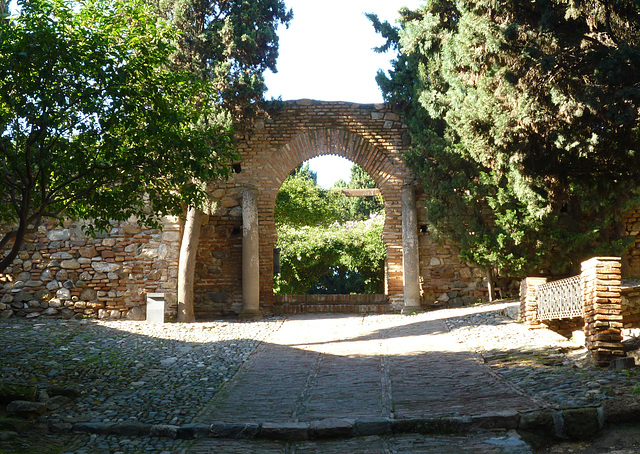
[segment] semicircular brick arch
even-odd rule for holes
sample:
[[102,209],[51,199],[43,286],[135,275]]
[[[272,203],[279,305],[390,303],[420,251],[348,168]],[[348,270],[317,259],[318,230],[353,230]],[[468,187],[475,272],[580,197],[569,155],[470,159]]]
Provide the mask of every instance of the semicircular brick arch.
[[[287,176],[300,164],[315,157],[326,155],[336,155],[347,159],[363,168],[373,179],[380,190],[384,200],[400,200],[401,187],[410,176],[405,173],[403,168],[394,165],[384,152],[358,135],[350,131],[334,129],[322,129],[301,133],[290,142],[265,159],[259,161],[256,167],[272,174],[272,185],[267,188],[262,186],[267,192],[274,204],[277,193]],[[389,210],[391,206],[384,206]]]
[[327,155],[336,155],[347,159],[359,165],[372,177],[378,187],[394,185],[398,186],[410,177],[404,168],[393,162],[380,148],[357,133],[348,130],[327,128],[308,131],[299,134],[289,143],[282,147],[274,155],[265,156],[261,163],[269,167],[280,186],[286,177],[301,163],[318,156]]
[[[259,159],[256,168],[272,175],[271,184],[267,187],[261,185],[263,203],[259,212],[269,226],[273,220],[275,201],[278,192],[286,177],[300,164],[314,157],[325,155],[336,155],[348,159],[363,168],[373,179],[382,195],[386,214],[383,232],[383,240],[387,253],[385,280],[385,288],[390,300],[400,305],[402,297],[403,284],[402,257],[402,237],[396,234],[402,230],[401,218],[402,212],[400,203],[402,187],[410,176],[402,167],[395,165],[384,152],[361,136],[351,131],[327,128],[304,132],[295,137],[292,141],[264,159]],[[275,246],[275,242],[265,241],[260,251],[261,255],[267,255]],[[273,285],[272,281],[260,289],[262,293],[267,292]],[[264,234],[274,239],[271,232],[264,229]]]
[[[407,130],[398,114],[386,104],[362,104],[299,100],[273,103],[263,116],[255,120],[250,128],[238,133],[237,144],[241,159],[233,177],[227,181],[210,183],[211,196],[217,203],[202,231],[197,260],[195,285],[196,315],[247,313],[247,307],[254,304],[253,312],[271,313],[275,300],[273,293],[273,250],[277,237],[274,219],[275,198],[284,180],[296,166],[313,157],[332,154],[344,157],[359,165],[373,178],[382,194],[385,206],[385,223],[383,238],[387,251],[386,294],[395,309],[406,309],[408,300],[414,308],[420,304],[420,280],[425,291],[424,278],[444,260],[436,259],[434,243],[424,235],[417,234],[416,195],[413,176],[404,163],[403,156],[409,145]],[[433,291],[428,296],[447,289],[440,281],[434,280]],[[410,268],[402,263],[413,256]]]
[[402,187],[412,182],[413,178],[403,162],[402,154],[406,149],[406,130],[399,117],[385,104],[369,105],[323,102],[303,100],[287,103],[268,112],[266,117],[255,122],[252,131],[246,133],[238,145],[242,155],[241,170],[229,184],[257,188],[257,196],[260,239],[260,302],[267,311],[273,304],[273,251],[277,238],[273,213],[277,194],[284,180],[296,166],[307,160],[317,156],[332,154],[344,157],[359,165],[373,178],[381,192],[385,205],[385,222],[383,238],[387,251],[385,286],[388,297],[400,309],[403,301],[403,287],[401,197]]

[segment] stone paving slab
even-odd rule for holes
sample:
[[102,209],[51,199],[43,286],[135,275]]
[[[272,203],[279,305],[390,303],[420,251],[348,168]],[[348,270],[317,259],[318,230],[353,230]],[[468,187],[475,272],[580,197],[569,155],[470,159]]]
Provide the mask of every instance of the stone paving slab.
[[536,409],[540,405],[531,398],[516,391],[480,361],[475,353],[467,351],[451,336],[444,321],[427,317],[385,316],[360,317],[331,315],[320,317],[292,317],[277,331],[272,333],[234,379],[219,393],[197,418],[199,422],[222,421],[231,423],[248,422],[306,422],[332,418],[357,418],[376,417],[403,419],[409,418],[478,415],[493,411]]

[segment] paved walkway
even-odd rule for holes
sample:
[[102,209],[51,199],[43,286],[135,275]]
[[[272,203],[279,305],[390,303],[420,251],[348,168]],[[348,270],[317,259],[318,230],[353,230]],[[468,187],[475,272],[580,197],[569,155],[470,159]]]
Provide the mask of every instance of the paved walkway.
[[360,317],[334,315],[319,317],[295,317],[287,321],[264,342],[252,358],[202,412],[197,419],[201,422],[221,421],[230,423],[269,422],[306,422],[332,418],[366,418],[379,417],[401,419],[409,418],[472,415],[508,410],[538,409],[538,403],[517,390],[482,363],[476,353],[467,351],[452,336],[442,319],[398,316]]

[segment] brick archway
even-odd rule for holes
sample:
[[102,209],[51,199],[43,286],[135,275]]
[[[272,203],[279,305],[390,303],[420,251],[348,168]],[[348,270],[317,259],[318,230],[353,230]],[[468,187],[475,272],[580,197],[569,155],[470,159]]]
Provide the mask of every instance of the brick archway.
[[[413,177],[405,165],[402,156],[408,146],[406,127],[402,124],[400,116],[383,104],[360,104],[298,100],[274,105],[265,116],[256,120],[250,129],[242,133],[238,141],[238,148],[241,154],[241,171],[228,181],[212,185],[212,194],[219,207],[204,227],[196,279],[196,309],[226,305],[238,314],[242,309],[242,232],[247,230],[243,223],[243,194],[248,189],[255,189],[259,244],[259,288],[260,310],[269,312],[274,305],[273,284],[273,250],[277,237],[273,213],[276,196],[284,180],[296,166],[313,157],[332,154],[344,157],[359,165],[373,178],[383,197],[386,215],[383,238],[387,251],[386,287],[388,298],[397,309],[402,308],[404,299],[402,213],[402,188],[413,183]],[[224,245],[225,252],[218,259],[210,252]]]
[[[348,159],[361,167],[372,177],[381,193],[385,209],[385,222],[383,230],[383,240],[387,254],[385,277],[385,289],[390,301],[400,309],[403,298],[403,282],[402,215],[401,199],[403,186],[410,182],[411,176],[404,168],[395,164],[385,152],[359,135],[347,130],[324,128],[301,133],[266,159],[262,155],[254,168],[262,169],[273,176],[273,184],[266,188],[260,185],[259,211],[270,226],[273,216],[276,196],[286,177],[300,164],[314,157],[325,155],[336,155]],[[275,245],[275,239],[273,243],[266,241],[261,244],[260,256],[268,256]],[[262,231],[272,239],[271,231]],[[276,166],[269,166],[269,162],[279,164]],[[268,290],[261,288],[261,293]]]
[[[247,301],[255,301],[256,312],[271,313],[274,309],[272,248],[277,239],[273,215],[275,197],[284,179],[294,167],[310,157],[326,154],[342,155],[358,164],[374,178],[383,195],[387,214],[383,233],[389,261],[387,296],[396,310],[468,305],[487,295],[483,271],[461,261],[455,245],[437,242],[429,235],[424,196],[413,184],[413,177],[401,159],[408,146],[408,134],[398,114],[384,104],[361,104],[300,100],[275,103],[247,129],[238,133],[237,142],[241,157],[236,174],[227,181],[211,181],[208,188],[215,205],[203,224],[196,262],[195,291],[195,317],[202,319],[243,313]],[[144,229],[126,222],[115,225],[107,237],[88,238],[81,234],[80,224],[66,221],[63,227],[43,226],[6,273],[0,277],[5,283],[0,310],[5,316],[72,315],[119,318],[133,307],[145,305],[145,293],[164,293],[166,315],[174,314],[177,306],[177,277],[181,236],[179,219],[167,218],[160,229]],[[635,213],[628,222],[629,235],[636,235],[639,216]],[[638,261],[630,258],[626,268],[634,273]],[[252,248],[242,246],[255,241],[254,255],[242,256]],[[245,264],[252,272],[244,273]],[[244,291],[251,285],[252,294]],[[414,260],[406,266],[407,257]]]

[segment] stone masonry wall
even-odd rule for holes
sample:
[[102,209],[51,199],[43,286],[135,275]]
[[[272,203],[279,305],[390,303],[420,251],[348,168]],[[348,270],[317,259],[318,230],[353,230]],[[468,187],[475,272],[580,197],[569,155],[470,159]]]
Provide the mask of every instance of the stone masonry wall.
[[[237,136],[241,159],[231,180],[210,182],[209,189],[216,208],[203,225],[197,258],[195,286],[195,312],[199,319],[240,313],[242,309],[242,199],[245,188],[257,188],[260,247],[260,309],[267,314],[273,312],[275,300],[273,292],[273,251],[277,238],[273,214],[276,196],[283,181],[296,166],[316,155],[339,155],[359,165],[373,178],[381,192],[385,206],[383,238],[387,253],[385,276],[385,296],[395,311],[403,305],[401,195],[403,186],[415,186],[418,210],[419,267],[421,302],[424,307],[445,304],[452,306],[466,305],[486,298],[486,282],[482,271],[460,261],[455,246],[436,244],[429,235],[423,196],[414,178],[404,163],[403,156],[410,144],[408,132],[398,113],[388,105],[300,100],[273,104],[266,114]],[[96,239],[83,237],[79,224],[66,224],[60,229],[43,228],[28,240],[18,259],[0,278],[1,290],[0,311],[3,315],[121,317],[135,306],[145,307],[145,293],[166,293],[166,315],[175,314],[180,227],[176,220],[168,220],[162,230],[142,230],[127,224],[115,226],[109,234]],[[623,277],[640,277],[640,209],[628,215],[625,233],[635,237],[635,244],[623,258]]]
[[459,260],[459,250],[453,245],[436,243],[428,233],[428,222],[424,197],[419,197],[417,201],[418,208],[420,279],[422,305],[428,307],[432,305],[454,307],[459,307],[477,303],[479,299],[485,299],[487,295],[487,283],[483,272],[480,268],[471,266]]
[[175,315],[177,308],[177,266],[180,238],[180,227],[175,219],[167,219],[162,230],[152,229],[141,229],[137,225],[125,223],[114,225],[110,232],[95,238],[85,236],[82,231],[82,224],[68,222],[58,228],[50,224],[41,226],[36,233],[28,236],[18,257],[0,278],[0,314],[3,318],[18,316],[33,318],[43,316],[70,318],[107,318],[118,319],[126,316],[133,307],[145,308],[147,293],[165,293],[166,306],[165,313],[169,316]]
[[631,285],[623,285],[621,288],[621,302],[623,322],[623,328],[627,329],[640,328],[640,285],[636,282]]
[[[625,235],[635,237],[634,243],[626,253],[622,257],[622,278],[640,279],[640,208],[633,211],[627,216],[625,226]],[[621,292],[623,323],[625,329],[640,328],[640,287],[636,281],[622,286]]]

